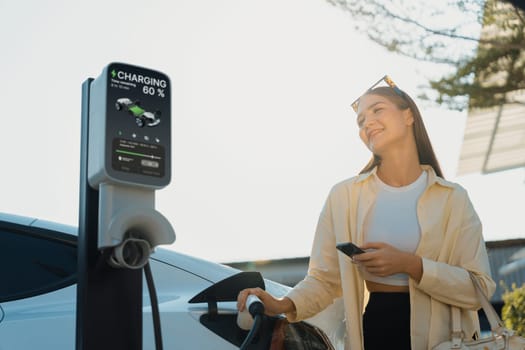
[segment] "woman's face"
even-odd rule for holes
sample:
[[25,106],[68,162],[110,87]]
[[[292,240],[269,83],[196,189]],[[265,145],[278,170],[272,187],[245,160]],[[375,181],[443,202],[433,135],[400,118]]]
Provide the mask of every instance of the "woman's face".
[[362,97],[359,102],[357,121],[360,137],[367,147],[375,154],[380,155],[393,147],[402,147],[407,144],[407,140],[412,136],[412,125],[414,120],[410,109],[402,110],[400,109],[386,97],[370,94]]

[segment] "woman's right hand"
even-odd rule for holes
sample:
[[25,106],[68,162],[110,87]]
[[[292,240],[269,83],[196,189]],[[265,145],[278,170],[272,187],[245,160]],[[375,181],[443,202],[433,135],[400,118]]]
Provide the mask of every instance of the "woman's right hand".
[[264,290],[260,288],[248,288],[239,292],[237,299],[237,307],[239,311],[243,312],[246,306],[246,302],[248,295],[252,294],[258,297],[264,305],[266,315],[273,316],[281,314],[295,311],[295,306],[291,300],[287,297],[281,298],[276,298]]

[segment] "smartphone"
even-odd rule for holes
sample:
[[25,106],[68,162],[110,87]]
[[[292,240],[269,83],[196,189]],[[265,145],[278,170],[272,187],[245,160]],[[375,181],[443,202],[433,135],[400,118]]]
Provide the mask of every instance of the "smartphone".
[[365,253],[365,251],[354,244],[350,242],[345,242],[347,243],[340,243],[336,245],[336,248],[341,251],[345,254],[350,257],[357,254]]

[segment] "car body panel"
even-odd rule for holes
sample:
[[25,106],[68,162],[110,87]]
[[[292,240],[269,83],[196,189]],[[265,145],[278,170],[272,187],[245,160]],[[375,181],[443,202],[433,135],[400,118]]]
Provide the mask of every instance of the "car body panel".
[[[189,304],[194,296],[218,282],[242,272],[226,265],[219,264],[164,248],[157,248],[150,258],[150,262],[160,311],[164,349],[204,349],[208,348],[229,350],[239,348],[230,341],[204,326],[201,318],[208,314],[208,303]],[[36,293],[36,295],[0,302],[0,350],[52,349],[58,350],[75,348],[76,322],[76,283],[73,278],[68,285],[55,290]],[[0,228],[4,230],[11,229],[40,239],[47,235],[55,241],[70,246],[76,243],[77,231],[75,227],[15,215],[0,213]],[[343,309],[338,301],[325,311],[307,322],[323,330],[337,349],[343,349],[344,337]],[[149,293],[146,281],[143,281],[143,349],[155,349],[154,334]],[[231,327],[237,327],[234,321],[237,313],[235,295],[231,301],[217,302],[218,315],[227,316],[231,323]],[[284,296],[291,288],[268,280],[264,280],[266,289],[275,296]],[[240,332],[238,337],[245,336]]]

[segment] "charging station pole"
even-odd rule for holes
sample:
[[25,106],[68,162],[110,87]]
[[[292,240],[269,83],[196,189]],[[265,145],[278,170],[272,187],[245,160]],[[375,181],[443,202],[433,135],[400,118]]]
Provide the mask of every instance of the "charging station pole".
[[120,63],[111,63],[97,79],[89,78],[82,84],[81,148],[78,247],[78,263],[76,345],[76,350],[142,350],[142,289],[142,272],[154,247],[160,244],[171,244],[176,237],[168,221],[154,209],[154,190],[167,185],[171,179],[170,150],[171,145],[170,100],[169,79],[159,72]]

